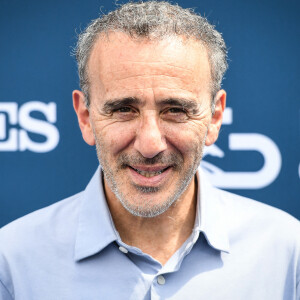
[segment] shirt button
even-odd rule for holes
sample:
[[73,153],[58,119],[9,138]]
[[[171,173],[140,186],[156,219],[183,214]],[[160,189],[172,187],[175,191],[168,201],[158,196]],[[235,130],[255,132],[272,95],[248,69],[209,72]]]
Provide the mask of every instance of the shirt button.
[[158,284],[163,285],[165,284],[165,278],[161,275],[160,274],[157,278],[157,280]]
[[125,247],[121,246],[119,248],[120,251],[126,254],[128,253],[128,251]]

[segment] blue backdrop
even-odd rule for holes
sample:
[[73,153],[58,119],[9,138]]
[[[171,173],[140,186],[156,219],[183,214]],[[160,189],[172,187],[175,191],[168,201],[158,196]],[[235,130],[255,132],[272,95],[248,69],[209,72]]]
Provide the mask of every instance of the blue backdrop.
[[[88,146],[83,142],[72,106],[71,91],[79,87],[75,62],[70,53],[76,41],[76,34],[92,19],[97,18],[101,9],[106,13],[115,6],[110,1],[82,0],[23,1],[0,0],[0,35],[1,39],[0,74],[0,227],[17,218],[37,209],[48,205],[84,189],[98,164],[95,149]],[[280,208],[300,219],[300,118],[299,85],[300,1],[257,0],[247,1],[188,0],[178,2],[182,7],[192,7],[205,16],[222,32],[229,49],[230,66],[223,86],[228,94],[226,115],[217,145],[207,150],[203,165],[216,185],[234,192]]]

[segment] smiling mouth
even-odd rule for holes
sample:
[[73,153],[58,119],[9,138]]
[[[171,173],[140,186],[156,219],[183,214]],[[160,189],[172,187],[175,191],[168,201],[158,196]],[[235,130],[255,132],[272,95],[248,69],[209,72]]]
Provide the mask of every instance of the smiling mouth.
[[141,170],[134,168],[130,166],[128,166],[139,174],[147,178],[148,178],[160,175],[161,174],[166,171],[166,170],[170,168],[171,167],[167,167],[159,170],[154,171],[146,170],[148,171],[142,170]]

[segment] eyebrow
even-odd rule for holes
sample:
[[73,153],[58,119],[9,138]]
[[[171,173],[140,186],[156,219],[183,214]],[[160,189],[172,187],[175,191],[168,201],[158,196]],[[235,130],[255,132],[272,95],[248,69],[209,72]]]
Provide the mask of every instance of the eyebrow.
[[[157,102],[157,105],[161,107],[164,106],[168,106],[166,105],[181,107],[186,109],[195,112],[198,110],[198,103],[194,100],[192,99],[178,98],[171,97],[173,98],[169,98],[161,100]],[[107,101],[103,106],[103,110],[106,112],[110,112],[123,106],[132,105],[144,105],[145,103],[141,100],[139,98],[133,97],[125,97],[127,98],[119,99],[112,99]]]
[[103,106],[103,108],[105,112],[109,112],[113,110],[117,109],[123,106],[130,105],[138,105],[142,103],[143,102],[139,99],[134,97],[126,97],[128,98],[118,99],[112,99],[107,101]]
[[198,104],[195,100],[191,99],[179,98],[170,98],[166,99],[159,101],[159,106],[163,106],[168,105],[181,107],[186,109],[196,111],[198,108]]

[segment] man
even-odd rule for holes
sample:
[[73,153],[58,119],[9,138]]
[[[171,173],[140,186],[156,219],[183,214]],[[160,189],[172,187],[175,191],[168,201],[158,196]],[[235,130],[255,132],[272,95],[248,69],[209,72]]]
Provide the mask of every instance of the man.
[[96,145],[100,166],[85,191],[13,222],[0,230],[0,299],[198,299],[300,299],[300,227],[298,221],[277,209],[213,188],[198,169],[204,145],[209,146],[217,140],[227,95],[220,87],[223,75],[227,68],[225,44],[220,34],[206,20],[190,11],[165,2],[127,3],[90,24],[80,36],[77,48],[77,56],[81,89],[73,92],[73,102],[84,140],[90,145]]

